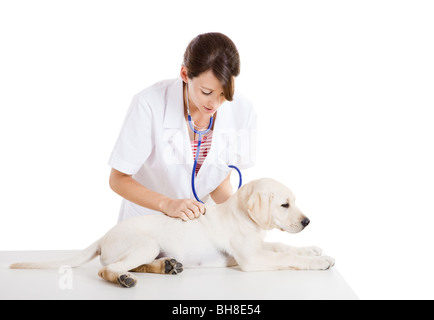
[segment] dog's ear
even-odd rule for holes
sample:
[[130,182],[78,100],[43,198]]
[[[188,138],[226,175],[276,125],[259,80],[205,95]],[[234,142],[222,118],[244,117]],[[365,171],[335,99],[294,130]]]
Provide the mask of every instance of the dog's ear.
[[247,212],[250,218],[258,225],[263,229],[267,230],[272,229],[271,208],[271,204],[274,198],[274,193],[269,193],[253,192],[250,196],[247,202]]

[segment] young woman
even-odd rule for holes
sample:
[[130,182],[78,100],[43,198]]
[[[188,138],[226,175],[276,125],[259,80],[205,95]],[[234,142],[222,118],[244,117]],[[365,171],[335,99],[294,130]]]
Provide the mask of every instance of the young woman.
[[190,113],[195,130],[202,131],[208,129],[212,116],[213,120],[210,132],[203,136],[195,174],[195,183],[198,196],[204,203],[210,196],[217,204],[226,201],[233,192],[230,181],[231,165],[244,169],[254,165],[255,149],[256,115],[250,102],[235,91],[235,78],[240,74],[240,59],[236,46],[228,37],[220,33],[208,33],[199,35],[191,41],[185,52],[179,78],[159,82],[135,95],[108,163],[112,168],[110,176],[110,187],[123,198],[119,216],[119,220],[139,215],[161,213],[186,221],[198,218],[205,210],[204,205],[194,199],[191,187],[191,178],[198,137],[190,127],[187,119]]

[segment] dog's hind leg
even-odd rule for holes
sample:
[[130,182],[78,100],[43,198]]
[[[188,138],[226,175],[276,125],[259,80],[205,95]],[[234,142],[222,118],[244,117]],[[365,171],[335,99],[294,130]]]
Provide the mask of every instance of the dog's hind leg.
[[129,271],[134,272],[153,273],[164,274],[168,274],[175,275],[183,271],[183,265],[176,260],[172,258],[162,258],[154,260],[151,264],[144,264]]
[[104,266],[98,273],[99,276],[108,281],[113,283],[120,284],[121,286],[130,288],[135,286],[138,278],[127,270],[132,270],[145,263],[150,263],[155,260],[159,252],[159,248],[157,244],[149,241],[143,246],[130,247],[127,253],[121,256],[118,260]]
[[116,284],[120,284],[121,286],[130,288],[135,286],[137,282],[137,277],[127,271],[129,269],[128,266],[130,265],[128,261],[121,261],[105,266],[99,270],[98,275],[105,280]]

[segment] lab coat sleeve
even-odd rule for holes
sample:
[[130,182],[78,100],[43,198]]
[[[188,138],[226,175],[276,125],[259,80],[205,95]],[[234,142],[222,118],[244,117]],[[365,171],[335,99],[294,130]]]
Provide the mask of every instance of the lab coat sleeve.
[[238,139],[238,155],[237,157],[238,169],[243,170],[254,166],[256,162],[256,153],[257,131],[257,115],[254,109],[252,107],[246,122],[246,126],[239,132]]
[[145,100],[136,94],[131,104],[116,143],[109,160],[109,165],[113,168],[123,173],[133,175],[138,171],[148,158],[154,146],[153,131],[152,129],[153,123],[151,110],[148,104]]

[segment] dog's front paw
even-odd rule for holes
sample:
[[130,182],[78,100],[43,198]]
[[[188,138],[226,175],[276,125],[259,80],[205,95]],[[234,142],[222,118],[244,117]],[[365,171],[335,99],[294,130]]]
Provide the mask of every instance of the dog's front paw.
[[327,270],[334,266],[335,262],[335,261],[332,257],[326,256],[319,256],[317,257],[310,257],[308,265],[306,269],[313,270]]
[[302,255],[309,256],[321,256],[322,252],[322,249],[316,246],[309,246],[311,247],[306,247],[302,248]]
[[321,261],[320,264],[321,265],[320,270],[327,270],[331,268],[335,265],[335,259],[331,257],[327,256],[322,256],[317,258],[321,259],[319,260]]

